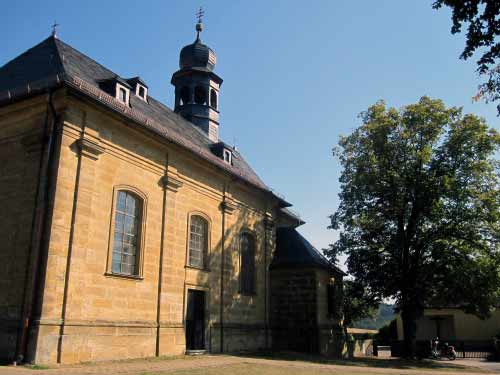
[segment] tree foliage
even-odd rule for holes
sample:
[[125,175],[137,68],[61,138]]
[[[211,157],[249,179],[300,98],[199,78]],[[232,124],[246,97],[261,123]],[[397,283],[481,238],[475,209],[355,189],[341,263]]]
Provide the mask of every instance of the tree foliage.
[[500,144],[500,136],[481,119],[473,115],[463,115],[460,108],[446,108],[442,101],[422,97],[419,102],[401,109],[387,108],[384,102],[378,102],[360,115],[363,124],[350,135],[340,139],[339,146],[334,152],[342,164],[340,203],[338,210],[331,216],[331,229],[340,230],[339,240],[326,252],[334,260],[339,254],[346,253],[348,271],[373,299],[393,298],[402,314],[406,345],[410,353],[414,350],[415,322],[426,306],[455,306],[485,318],[498,301],[500,286],[499,264],[500,214],[500,199],[498,163],[493,157]]
[[[452,26],[451,31],[453,34],[460,33],[463,27],[467,27],[466,38],[466,45],[460,57],[465,60],[473,56],[477,50],[482,50],[482,55],[477,62],[479,74],[487,76],[487,81],[480,85],[478,93],[475,98],[484,98],[487,102],[491,102],[500,100],[500,43],[499,39],[500,33],[500,1],[496,0],[436,0],[433,5],[436,10],[446,5],[452,9]],[[500,115],[500,104],[497,108]]]

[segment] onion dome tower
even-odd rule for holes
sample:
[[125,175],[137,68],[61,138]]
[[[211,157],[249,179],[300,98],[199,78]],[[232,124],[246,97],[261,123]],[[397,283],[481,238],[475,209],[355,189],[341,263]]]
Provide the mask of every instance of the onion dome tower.
[[203,29],[202,18],[204,12],[200,9],[197,13],[198,19],[196,26],[197,36],[195,42],[182,48],[179,61],[179,70],[173,74],[171,81],[175,88],[175,104],[174,111],[178,113],[198,127],[208,136],[211,141],[218,142],[219,136],[219,113],[218,100],[220,87],[222,83],[222,79],[213,72],[216,62],[216,56],[213,50],[201,42],[200,35]]

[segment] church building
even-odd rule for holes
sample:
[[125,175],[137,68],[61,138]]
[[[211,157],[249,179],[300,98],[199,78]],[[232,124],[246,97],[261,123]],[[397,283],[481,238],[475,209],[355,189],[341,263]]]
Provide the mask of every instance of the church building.
[[292,205],[273,191],[259,178],[240,152],[219,138],[219,110],[222,79],[215,71],[217,55],[199,39],[203,24],[198,23],[196,40],[180,51],[179,68],[171,78],[175,100],[173,111],[149,94],[148,83],[138,76],[129,78],[120,76],[57,38],[55,33],[0,68],[0,302],[0,356],[3,360],[51,364],[211,352],[254,351],[264,349],[286,349],[289,342],[282,333],[293,332],[292,349],[324,353],[332,353],[341,320],[337,306],[341,293],[342,272],[333,266],[294,229],[304,222],[287,208]]

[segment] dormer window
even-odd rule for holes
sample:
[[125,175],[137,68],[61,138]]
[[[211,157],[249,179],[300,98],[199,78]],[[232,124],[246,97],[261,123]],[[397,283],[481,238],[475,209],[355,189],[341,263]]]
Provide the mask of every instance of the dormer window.
[[226,163],[231,164],[232,164],[232,152],[228,149],[224,149],[223,152],[223,159]]
[[116,99],[128,106],[129,102],[129,100],[130,90],[126,87],[118,83],[116,85]]
[[138,76],[136,77],[130,78],[125,80],[130,87],[133,93],[135,93],[135,96],[144,101],[147,102],[148,92],[148,87],[146,83],[139,77]]
[[126,103],[126,90],[123,88],[119,88],[119,100],[125,103]]
[[145,101],[147,101],[147,88],[139,84],[137,84],[136,89],[136,95],[141,99]]
[[226,163],[232,165],[233,163],[233,150],[236,150],[223,142],[218,142],[213,144],[212,143],[211,149],[214,154],[221,159]]
[[122,103],[127,106],[129,106],[130,100],[130,91],[132,88],[127,81],[118,76],[114,76],[114,77],[101,80],[98,81],[100,88],[108,94],[114,97],[118,101]]

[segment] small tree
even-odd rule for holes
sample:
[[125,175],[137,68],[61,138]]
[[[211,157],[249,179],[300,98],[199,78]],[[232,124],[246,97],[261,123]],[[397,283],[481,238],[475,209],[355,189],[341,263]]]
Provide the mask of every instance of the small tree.
[[422,97],[419,102],[401,109],[387,108],[383,102],[378,102],[361,115],[363,124],[350,135],[340,139],[340,147],[334,150],[342,165],[340,203],[338,210],[331,217],[331,228],[340,230],[340,238],[326,253],[334,259],[341,253],[346,253],[349,273],[376,299],[393,298],[402,315],[406,354],[415,356],[416,343],[415,339],[416,321],[426,306],[451,304],[482,317],[487,316],[498,300],[500,284],[499,268],[500,210],[500,195],[497,163],[493,157],[500,144],[500,136],[486,125],[484,120],[473,115],[463,115],[461,109],[445,107],[442,101]]
[[[467,25],[466,44],[460,58],[466,60],[471,57],[478,49],[482,51],[482,55],[477,62],[479,73],[487,77],[487,81],[480,85],[478,94],[474,97],[477,99],[484,98],[487,102],[500,101],[500,24],[499,20],[500,14],[500,1],[496,0],[469,0],[465,1],[449,0],[436,0],[433,5],[436,10],[443,6],[447,6],[451,8],[453,25],[450,31],[454,34],[462,32],[462,27]],[[497,108],[500,115],[500,104]]]

